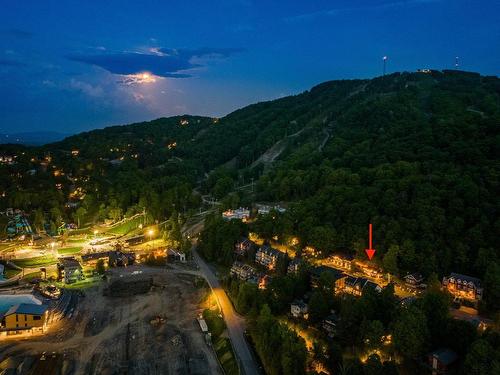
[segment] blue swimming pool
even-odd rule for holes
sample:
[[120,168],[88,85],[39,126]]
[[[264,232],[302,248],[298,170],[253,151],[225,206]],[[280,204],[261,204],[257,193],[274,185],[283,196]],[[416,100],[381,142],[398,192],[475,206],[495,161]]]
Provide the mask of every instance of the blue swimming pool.
[[24,303],[28,303],[41,304],[41,301],[37,299],[37,298],[30,294],[8,295],[0,295],[0,314],[4,313],[11,307],[17,304]]

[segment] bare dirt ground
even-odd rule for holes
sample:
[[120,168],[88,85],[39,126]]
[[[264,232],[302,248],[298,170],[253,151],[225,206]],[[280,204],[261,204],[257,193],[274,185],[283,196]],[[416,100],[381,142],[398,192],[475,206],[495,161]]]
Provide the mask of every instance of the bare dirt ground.
[[[196,320],[201,308],[200,304],[206,290],[198,284],[195,276],[173,272],[163,268],[151,268],[135,266],[124,269],[114,269],[112,277],[117,278],[121,272],[126,278],[153,276],[154,288],[146,294],[124,297],[103,297],[104,281],[97,286],[85,290],[85,297],[78,297],[78,302],[72,314],[53,324],[46,335],[23,340],[2,338],[0,342],[0,374],[72,375],[85,374],[138,374],[221,374],[218,363],[211,349],[206,343]],[[151,324],[151,320],[159,315],[166,318],[163,323]],[[135,270],[143,271],[141,275],[130,275]]]

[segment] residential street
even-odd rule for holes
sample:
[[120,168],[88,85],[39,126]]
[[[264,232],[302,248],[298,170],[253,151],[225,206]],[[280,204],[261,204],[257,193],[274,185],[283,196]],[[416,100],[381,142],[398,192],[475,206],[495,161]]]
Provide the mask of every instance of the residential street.
[[193,246],[193,252],[194,258],[200,268],[201,273],[204,275],[210,286],[217,298],[219,304],[223,313],[224,319],[226,323],[230,338],[232,343],[243,374],[248,375],[258,375],[259,371],[257,365],[254,360],[247,342],[244,336],[245,320],[236,313],[229,298],[221,286],[217,278],[210,268],[198,254],[195,248]]

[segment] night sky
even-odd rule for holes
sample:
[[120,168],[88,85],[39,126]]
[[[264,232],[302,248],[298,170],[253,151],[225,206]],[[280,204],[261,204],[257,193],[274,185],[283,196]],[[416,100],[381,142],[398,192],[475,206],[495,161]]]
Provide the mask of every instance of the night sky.
[[331,1],[213,0],[207,1],[45,0],[1,1],[0,11],[0,133],[48,130],[67,133],[185,113],[198,115],[221,116],[248,104],[301,92],[320,82],[333,79],[373,77],[382,74],[382,56],[388,55],[388,71],[413,71],[418,68],[452,69],[457,55],[462,69],[497,76],[500,71],[500,1],[442,0],[351,0]]

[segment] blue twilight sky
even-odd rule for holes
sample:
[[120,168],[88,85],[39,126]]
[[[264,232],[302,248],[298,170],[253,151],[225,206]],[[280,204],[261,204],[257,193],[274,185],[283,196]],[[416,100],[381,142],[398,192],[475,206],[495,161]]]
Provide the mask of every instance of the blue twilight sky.
[[120,0],[0,0],[0,133],[47,130],[70,133],[110,125],[127,123],[184,113],[217,116],[254,102],[301,92],[320,82],[333,79],[374,77],[382,73],[382,56],[388,55],[388,71],[410,71],[425,67],[440,69],[453,67],[457,55],[462,69],[493,75],[500,73],[500,2],[491,0],[372,0],[306,1],[240,0],[181,1],[153,0],[132,1]]

